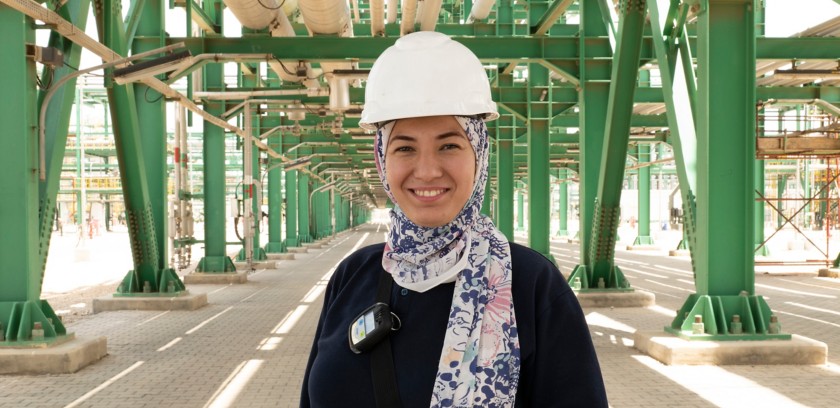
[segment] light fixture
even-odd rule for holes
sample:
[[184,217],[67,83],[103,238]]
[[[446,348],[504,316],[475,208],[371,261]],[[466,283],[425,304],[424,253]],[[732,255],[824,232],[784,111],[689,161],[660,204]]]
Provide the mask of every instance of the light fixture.
[[775,70],[773,76],[778,79],[810,80],[823,80],[840,79],[840,67],[833,69],[797,69],[781,70],[779,69]]
[[114,81],[120,85],[168,72],[178,69],[183,62],[192,56],[189,50],[179,52],[171,53],[157,58],[114,70],[113,75]]

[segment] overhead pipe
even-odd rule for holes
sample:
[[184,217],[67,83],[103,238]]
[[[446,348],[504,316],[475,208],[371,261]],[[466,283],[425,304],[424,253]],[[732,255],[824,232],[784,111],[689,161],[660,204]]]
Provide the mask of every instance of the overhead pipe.
[[477,20],[483,20],[487,18],[495,3],[495,0],[475,0],[472,7],[471,13],[467,21],[467,22],[471,22]]
[[398,11],[398,0],[387,0],[387,23],[392,24],[396,22]]
[[415,19],[417,14],[418,0],[401,0],[402,14],[402,18],[400,26],[400,31],[401,35],[406,35],[411,33],[415,31]]
[[420,31],[434,31],[438,20],[442,4],[442,0],[424,0],[422,9],[420,15]]
[[385,11],[384,10],[385,5],[384,0],[371,0],[370,4],[371,20],[371,35],[375,37],[378,36],[384,36],[385,33],[384,16]]

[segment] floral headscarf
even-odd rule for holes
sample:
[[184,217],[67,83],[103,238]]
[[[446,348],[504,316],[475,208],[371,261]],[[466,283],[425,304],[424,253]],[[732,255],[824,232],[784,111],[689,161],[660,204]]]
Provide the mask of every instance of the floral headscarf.
[[467,135],[476,156],[476,175],[472,195],[460,213],[448,224],[433,228],[417,226],[405,215],[394,198],[386,177],[385,154],[389,136],[395,124],[391,122],[379,127],[375,143],[376,166],[385,190],[396,206],[390,213],[391,225],[381,264],[401,287],[423,292],[445,282],[455,281],[455,289],[431,402],[431,406],[473,407],[513,407],[519,378],[520,350],[512,296],[512,277],[509,245],[507,239],[494,225],[491,219],[480,213],[488,174],[489,138],[486,126],[482,119],[455,116]]

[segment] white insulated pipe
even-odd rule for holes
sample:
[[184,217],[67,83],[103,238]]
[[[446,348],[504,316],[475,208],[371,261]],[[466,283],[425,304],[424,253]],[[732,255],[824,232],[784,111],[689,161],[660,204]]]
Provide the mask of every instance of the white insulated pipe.
[[384,0],[371,0],[370,4],[371,20],[371,35],[375,37],[376,36],[384,36],[385,24],[384,26],[385,12],[385,4]]
[[442,4],[442,0],[423,0],[424,5],[420,14],[420,31],[434,31],[440,12]]
[[279,14],[286,15],[281,9],[282,7],[278,0],[224,0],[224,4],[227,6],[242,25],[248,28],[257,30],[265,28],[275,20]]
[[298,5],[306,26],[313,34],[320,34],[324,35],[337,34],[341,36],[352,36],[352,29],[349,6],[345,0],[299,0]]
[[401,35],[405,35],[414,32],[416,13],[417,15],[418,0],[401,0],[402,14],[402,18],[400,28]]
[[487,18],[494,5],[495,0],[475,0],[472,8],[470,16],[468,21],[483,20]]
[[387,23],[391,24],[395,23],[397,18],[398,12],[398,0],[387,0]]

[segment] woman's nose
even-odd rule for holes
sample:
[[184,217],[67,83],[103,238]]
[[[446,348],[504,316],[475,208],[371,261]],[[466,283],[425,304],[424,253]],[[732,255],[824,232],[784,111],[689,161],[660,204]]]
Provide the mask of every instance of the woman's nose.
[[442,168],[441,158],[433,152],[422,152],[419,156],[414,169],[414,177],[421,180],[432,180],[436,178],[441,177],[443,173]]

